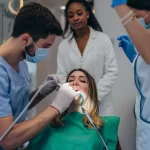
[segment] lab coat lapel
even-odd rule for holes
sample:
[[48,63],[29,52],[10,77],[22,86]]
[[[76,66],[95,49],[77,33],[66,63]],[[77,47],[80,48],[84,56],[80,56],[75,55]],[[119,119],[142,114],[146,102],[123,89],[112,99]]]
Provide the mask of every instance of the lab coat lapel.
[[[90,35],[89,39],[85,48],[83,57],[90,51],[94,48],[94,41],[96,38],[96,32],[90,27],[89,26],[90,30]],[[76,42],[75,38],[74,37],[71,41],[71,47],[72,51],[73,51],[79,56],[81,56],[79,49]]]
[[71,41],[71,50],[79,56],[81,56],[79,49],[77,45],[77,43],[74,37]]
[[94,48],[94,41],[96,38],[96,32],[90,27],[89,26],[90,30],[90,36],[84,51],[84,56]]

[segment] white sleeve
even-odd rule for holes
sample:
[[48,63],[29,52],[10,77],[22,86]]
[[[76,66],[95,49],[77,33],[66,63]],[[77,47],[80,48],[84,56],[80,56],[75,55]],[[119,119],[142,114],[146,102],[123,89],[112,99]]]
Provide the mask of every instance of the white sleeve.
[[65,83],[66,81],[67,76],[67,72],[65,68],[65,64],[64,60],[65,62],[64,58],[65,59],[63,54],[62,51],[63,49],[61,45],[60,45],[58,49],[57,58],[57,75],[59,76],[61,83]]
[[118,70],[116,57],[115,54],[113,47],[113,46],[110,40],[108,39],[104,47],[104,53],[105,57],[104,62],[105,60],[104,65],[104,72],[103,76],[99,81],[97,85],[99,101],[102,101],[107,94],[112,90],[113,84],[114,84],[118,74]]

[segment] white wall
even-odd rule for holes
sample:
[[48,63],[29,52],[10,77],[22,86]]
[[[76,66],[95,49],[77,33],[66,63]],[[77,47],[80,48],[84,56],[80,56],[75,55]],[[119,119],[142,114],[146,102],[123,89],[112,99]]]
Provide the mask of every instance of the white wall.
[[[0,4],[4,5],[3,6],[3,18],[2,22],[3,26],[0,27],[2,27],[3,32],[2,35],[2,40],[1,38],[0,40],[1,43],[0,44],[1,44],[7,40],[10,36],[12,31],[14,20],[14,18],[10,17],[7,16],[6,13],[8,10],[7,6],[8,8],[8,0],[0,0]],[[0,39],[1,37],[1,36],[0,34]],[[1,25],[1,23],[0,24]]]
[[117,115],[121,117],[121,121],[119,129],[119,137],[121,144],[123,150],[135,150],[135,122],[134,115],[133,110],[134,112],[135,94],[135,89],[133,77],[133,70],[131,65],[127,59],[123,52],[117,45],[118,43],[116,39],[119,35],[123,34],[127,34],[120,22],[120,20],[118,16],[115,11],[110,7],[111,5],[111,0],[95,0],[95,6],[96,16],[104,32],[111,37],[117,57],[119,69],[119,76],[113,90],[113,97],[114,105],[116,112]]

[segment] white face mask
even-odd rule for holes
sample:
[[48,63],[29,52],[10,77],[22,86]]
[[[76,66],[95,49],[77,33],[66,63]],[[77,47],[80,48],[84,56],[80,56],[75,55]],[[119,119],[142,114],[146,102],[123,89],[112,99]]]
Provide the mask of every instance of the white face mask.
[[36,47],[35,56],[31,56],[27,53],[27,49],[26,52],[26,60],[32,63],[37,63],[45,59],[48,55],[50,48],[38,48],[33,41],[34,46]]

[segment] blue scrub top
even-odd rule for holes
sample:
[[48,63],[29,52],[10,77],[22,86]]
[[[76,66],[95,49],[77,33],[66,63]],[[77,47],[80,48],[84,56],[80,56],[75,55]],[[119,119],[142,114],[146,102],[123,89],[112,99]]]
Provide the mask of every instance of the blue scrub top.
[[[17,72],[5,61],[3,57],[0,56],[0,117],[13,116],[14,120],[18,117],[21,112],[25,107],[29,101],[29,86],[30,82],[28,69],[27,65],[25,61],[21,61],[19,64],[19,71]],[[27,113],[26,111],[17,123],[23,122],[25,119],[27,115]],[[0,146],[0,150],[2,149]]]
[[134,68],[135,83],[137,88],[137,95],[135,108],[136,116],[137,127],[136,128],[136,141],[137,149],[135,150],[149,150],[150,148],[150,64],[147,64],[144,60],[139,54],[138,57],[135,59]]
[[141,120],[147,123],[150,123],[150,108],[149,110],[150,104],[150,65],[145,62],[143,58],[140,55],[136,58],[134,67],[135,77],[135,82],[138,92],[138,100],[136,100],[136,104],[139,106],[137,106],[138,110],[138,114],[139,113],[137,117],[139,118],[139,116]]

